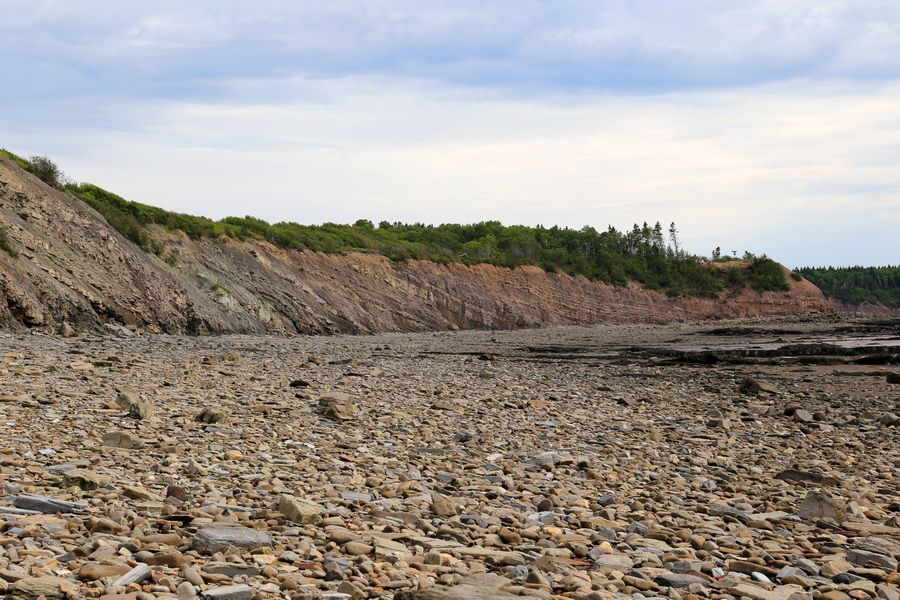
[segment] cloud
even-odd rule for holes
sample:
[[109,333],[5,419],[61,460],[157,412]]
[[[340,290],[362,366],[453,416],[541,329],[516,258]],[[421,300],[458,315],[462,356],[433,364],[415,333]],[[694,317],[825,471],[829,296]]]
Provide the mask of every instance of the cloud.
[[[99,87],[113,95],[208,98],[221,93],[222,82],[236,78],[373,76],[414,78],[539,94],[557,91],[597,90],[654,92],[767,83],[801,77],[836,77],[848,79],[896,79],[900,73],[900,5],[893,1],[737,0],[727,3],[699,0],[670,3],[646,0],[562,1],[550,3],[533,0],[445,0],[426,3],[394,0],[375,4],[354,0],[335,4],[262,0],[249,11],[244,3],[204,0],[188,3],[136,1],[127,3],[86,0],[75,2],[6,3],[0,36],[12,69],[23,75],[33,71],[62,78],[70,90],[88,91]],[[28,84],[12,91],[27,98]]]

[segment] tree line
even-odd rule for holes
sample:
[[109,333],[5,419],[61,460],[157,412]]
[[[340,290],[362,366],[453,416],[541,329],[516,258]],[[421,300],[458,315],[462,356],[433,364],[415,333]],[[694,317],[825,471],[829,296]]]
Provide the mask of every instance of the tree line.
[[827,295],[852,304],[879,304],[894,308],[900,308],[900,265],[893,265],[872,267],[855,266],[849,267],[805,267],[796,269],[795,272],[800,274],[816,285]]

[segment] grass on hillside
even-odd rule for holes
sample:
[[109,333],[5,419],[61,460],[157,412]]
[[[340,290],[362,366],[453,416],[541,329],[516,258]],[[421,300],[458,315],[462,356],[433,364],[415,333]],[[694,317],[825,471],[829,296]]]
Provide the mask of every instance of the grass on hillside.
[[0,155],[7,158],[11,160],[15,163],[21,168],[29,172],[33,169],[31,163],[27,160],[9,151],[4,148],[0,148]]
[[[223,236],[238,240],[255,239],[264,240],[284,249],[305,249],[329,253],[356,251],[376,253],[397,261],[417,259],[443,263],[486,263],[512,268],[524,265],[536,265],[549,272],[560,272],[623,286],[630,281],[676,296],[683,295],[714,297],[725,290],[749,287],[761,291],[789,289],[781,266],[768,258],[749,255],[743,264],[722,268],[711,268],[705,258],[686,254],[678,248],[677,234],[672,223],[667,241],[661,226],[635,225],[630,231],[621,232],[611,227],[602,232],[588,226],[581,229],[509,226],[493,221],[470,224],[425,225],[382,222],[377,225],[363,219],[351,224],[302,225],[290,222],[271,223],[252,217],[229,217],[218,221],[169,211],[157,207],[130,201],[90,183],[67,183],[64,175],[57,170],[58,187],[86,203],[103,215],[111,226],[144,250],[166,258],[164,250],[147,229],[152,224],[183,233],[194,239],[215,239]],[[29,161],[10,155],[15,161],[28,170],[35,168]]]

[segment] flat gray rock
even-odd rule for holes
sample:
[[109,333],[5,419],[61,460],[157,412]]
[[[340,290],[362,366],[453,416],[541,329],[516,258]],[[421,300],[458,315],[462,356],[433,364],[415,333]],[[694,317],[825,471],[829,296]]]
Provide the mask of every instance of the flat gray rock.
[[217,562],[211,562],[204,566],[203,571],[207,573],[225,575],[232,578],[239,576],[255,576],[259,574],[260,570],[258,566],[237,563]]
[[88,507],[84,504],[60,500],[48,497],[25,494],[20,494],[15,497],[14,504],[17,508],[34,511],[45,514],[68,513],[80,513]]
[[238,525],[226,524],[213,524],[200,529],[194,536],[192,542],[192,549],[202,552],[214,553],[225,550],[231,546],[238,548],[246,548],[250,549],[265,546],[272,546],[272,539],[270,534]]
[[656,583],[665,586],[675,588],[680,588],[687,587],[693,584],[699,584],[705,586],[709,586],[710,582],[702,577],[695,575],[680,573],[665,573],[658,575],[655,579]]
[[847,561],[859,567],[875,567],[890,572],[896,571],[898,567],[898,561],[892,557],[866,550],[860,549],[852,549],[847,552]]
[[254,595],[252,588],[246,585],[234,585],[224,586],[206,590],[202,594],[202,598],[208,600],[252,600]]
[[40,511],[23,509],[12,506],[0,506],[0,515],[25,516],[31,515],[42,514]]

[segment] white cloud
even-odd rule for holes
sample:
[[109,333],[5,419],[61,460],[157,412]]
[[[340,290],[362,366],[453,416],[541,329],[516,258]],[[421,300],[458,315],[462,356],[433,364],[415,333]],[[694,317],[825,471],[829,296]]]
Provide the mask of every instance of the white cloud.
[[716,245],[768,252],[788,262],[900,262],[896,231],[900,223],[900,5],[894,0],[688,0],[676,3],[647,0],[559,0],[453,0],[320,3],[312,1],[260,0],[251,7],[235,0],[165,1],[41,0],[29,3],[0,1],[0,44],[5,48],[3,76],[9,83],[0,100],[0,144],[15,150],[50,154],[76,177],[95,182],[134,199],[211,216],[246,213],[305,222],[372,220],[472,221],[494,218],[509,222],[626,227],[643,220],[678,221],[689,246],[704,253]]
[[110,2],[106,0],[3,2],[0,39],[9,56],[32,67],[48,62],[75,63],[88,70],[95,83],[122,93],[134,88],[135,72],[159,75],[138,90],[167,98],[173,86],[183,86],[195,94],[210,94],[221,77],[293,75],[343,76],[347,75],[412,76],[450,81],[551,91],[560,89],[667,90],[698,86],[755,84],[801,77],[892,78],[900,77],[900,4],[893,0],[756,0],[660,2],[656,0],[622,0],[541,2],[534,0],[440,0],[427,3],[395,0],[375,3],[352,0],[335,4],[308,1],[260,0],[249,8],[246,3],[221,0]]

